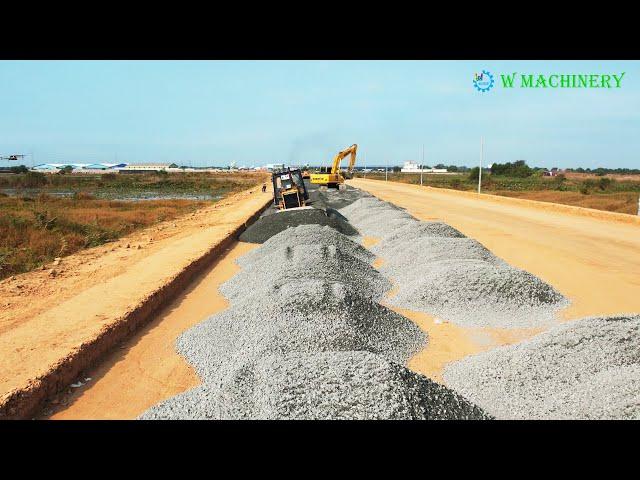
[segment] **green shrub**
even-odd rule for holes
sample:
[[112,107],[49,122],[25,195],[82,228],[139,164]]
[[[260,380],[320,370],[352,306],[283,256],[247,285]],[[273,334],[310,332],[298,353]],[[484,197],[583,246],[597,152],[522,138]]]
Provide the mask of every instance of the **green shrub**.
[[611,187],[613,185],[614,181],[613,179],[605,177],[601,177],[598,181],[598,186],[600,190],[604,191]]
[[19,165],[21,166],[14,166],[10,167],[10,171],[15,174],[25,174],[29,172],[28,168],[24,165]]
[[584,181],[579,185],[579,189],[580,193],[585,194],[585,195],[590,194],[591,190],[595,186],[595,182],[590,179],[588,179]]

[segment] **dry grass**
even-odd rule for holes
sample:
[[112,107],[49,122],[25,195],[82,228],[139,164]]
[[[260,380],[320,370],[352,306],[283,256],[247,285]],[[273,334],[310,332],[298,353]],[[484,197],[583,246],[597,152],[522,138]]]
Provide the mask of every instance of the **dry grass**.
[[[15,188],[18,193],[25,196],[13,197],[0,194],[0,279],[37,268],[57,257],[63,257],[81,249],[99,245],[158,222],[171,219],[210,203],[212,201],[180,200],[163,200],[127,201],[96,199],[93,193],[112,198],[135,196],[140,193],[151,192],[161,195],[186,194],[206,194],[214,197],[223,196],[252,187],[266,180],[265,174],[237,173],[210,174],[206,173],[191,174],[187,173],[149,175],[44,175],[31,173],[4,177],[0,178],[0,187]],[[60,198],[45,193],[58,190],[76,193],[70,198]]]
[[0,279],[37,268],[55,258],[71,254],[81,249],[99,245],[158,222],[174,218],[186,212],[193,211],[209,202],[185,200],[161,200],[133,202],[97,200],[83,194],[77,198],[57,198],[42,194],[34,199],[7,197],[0,197],[0,273]]
[[559,191],[527,191],[523,192],[503,191],[494,191],[493,194],[511,197],[563,204],[608,211],[636,215],[638,212],[638,193],[632,192],[628,192],[605,194],[596,194],[586,195],[579,192]]
[[613,179],[619,181],[625,181],[636,182],[640,181],[640,175],[634,174],[607,174],[600,176],[593,173],[565,172],[566,178],[571,179],[579,180],[592,179],[598,179],[604,177]]

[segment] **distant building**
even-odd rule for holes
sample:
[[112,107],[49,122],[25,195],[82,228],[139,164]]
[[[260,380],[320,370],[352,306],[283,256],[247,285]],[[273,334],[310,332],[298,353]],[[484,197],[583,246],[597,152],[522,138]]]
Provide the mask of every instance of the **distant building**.
[[143,163],[139,164],[128,164],[124,167],[118,169],[120,173],[146,173],[164,171],[169,171],[173,169],[179,169],[178,165],[174,163],[156,163],[152,164]]
[[282,170],[286,169],[285,168],[285,164],[283,163],[281,164],[269,164],[265,165],[266,170],[270,171],[271,172]]
[[33,167],[32,170],[36,171],[47,172],[52,172],[54,173],[66,167],[71,167],[74,171],[85,168],[89,164],[81,163],[48,163],[44,164],[41,164]]
[[66,167],[71,167],[75,173],[102,173],[119,168],[124,168],[128,164],[122,163],[118,164],[108,163],[94,163],[90,164],[84,163],[46,163],[34,166],[31,170],[49,173],[55,173]]
[[419,164],[415,162],[410,161],[406,161],[401,169],[401,173],[420,173],[421,171],[424,173],[448,173],[448,169],[423,168],[421,169]]
[[57,172],[60,168],[52,164],[40,164],[33,167],[32,170],[36,171],[45,172]]

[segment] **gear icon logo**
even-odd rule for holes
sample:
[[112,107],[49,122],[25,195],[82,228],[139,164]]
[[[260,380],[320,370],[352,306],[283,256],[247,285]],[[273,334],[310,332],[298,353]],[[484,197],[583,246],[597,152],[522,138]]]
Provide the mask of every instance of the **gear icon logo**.
[[490,72],[486,70],[482,70],[482,73],[474,73],[473,84],[475,89],[480,92],[486,92],[490,90],[494,85],[494,76]]

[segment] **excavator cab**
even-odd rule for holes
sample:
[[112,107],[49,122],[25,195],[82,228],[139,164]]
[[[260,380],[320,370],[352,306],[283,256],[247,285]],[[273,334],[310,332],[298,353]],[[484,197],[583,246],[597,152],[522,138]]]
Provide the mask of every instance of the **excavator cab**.
[[309,197],[303,177],[302,171],[298,169],[293,170],[288,169],[272,173],[272,180],[274,191],[274,203],[281,210],[285,210],[295,208],[305,207]]

